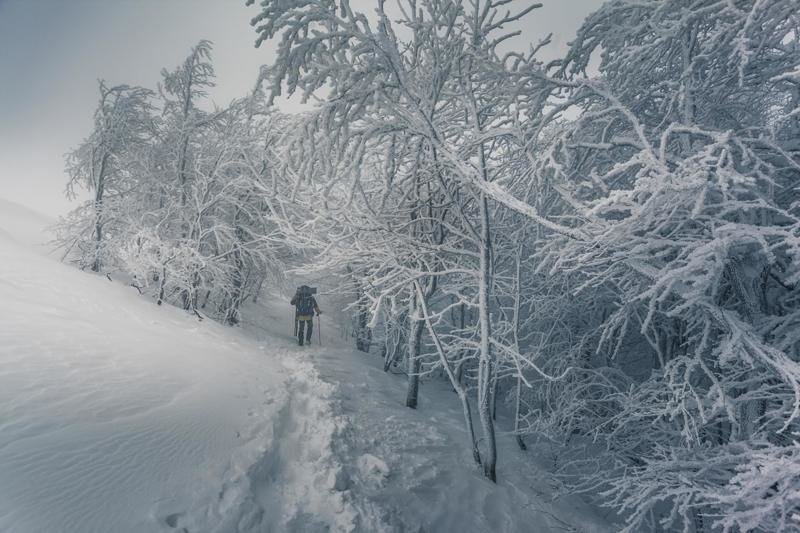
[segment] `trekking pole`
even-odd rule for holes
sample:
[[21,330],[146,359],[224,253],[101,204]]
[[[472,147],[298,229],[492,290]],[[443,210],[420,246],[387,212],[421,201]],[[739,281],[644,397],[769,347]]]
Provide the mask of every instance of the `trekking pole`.
[[317,325],[318,333],[318,342],[320,346],[322,345],[321,338],[321,319],[319,318],[319,314],[317,314],[317,319],[318,327]]

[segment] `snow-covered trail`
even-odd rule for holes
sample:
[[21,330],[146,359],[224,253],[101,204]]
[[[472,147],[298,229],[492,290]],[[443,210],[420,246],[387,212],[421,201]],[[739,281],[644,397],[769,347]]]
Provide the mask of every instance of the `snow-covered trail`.
[[275,344],[269,349],[282,361],[287,377],[275,400],[280,407],[269,424],[261,428],[247,444],[236,451],[217,499],[203,503],[183,515],[178,525],[187,531],[232,532],[371,532],[385,531],[378,508],[342,483],[345,456],[336,449],[350,422],[339,412],[334,386],[321,380],[313,364],[290,343],[272,340]]
[[453,391],[443,381],[426,381],[421,388],[419,409],[413,410],[404,407],[405,377],[383,372],[381,358],[355,351],[337,336],[337,329],[331,321],[323,320],[323,346],[319,346],[315,332],[313,345],[299,348],[287,332],[291,327],[291,312],[286,303],[279,299],[247,314],[252,317],[246,327],[256,339],[284,338],[290,346],[288,352],[295,364],[314,376],[330,401],[328,406],[337,429],[331,442],[330,472],[337,472],[332,484],[361,516],[355,531],[427,532],[454,531],[469,533],[500,532],[604,532],[614,530],[610,523],[579,498],[567,495],[540,464],[552,457],[545,448],[530,446],[528,452],[520,451],[511,435],[499,435],[498,485],[489,482],[475,466],[467,445],[460,405]]

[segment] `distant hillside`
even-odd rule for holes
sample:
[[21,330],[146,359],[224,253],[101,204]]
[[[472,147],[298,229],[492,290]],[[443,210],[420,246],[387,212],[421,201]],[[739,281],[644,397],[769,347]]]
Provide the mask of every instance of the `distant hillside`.
[[14,202],[0,198],[0,238],[9,238],[22,245],[35,248],[44,248],[53,238],[48,229],[56,222],[54,219]]

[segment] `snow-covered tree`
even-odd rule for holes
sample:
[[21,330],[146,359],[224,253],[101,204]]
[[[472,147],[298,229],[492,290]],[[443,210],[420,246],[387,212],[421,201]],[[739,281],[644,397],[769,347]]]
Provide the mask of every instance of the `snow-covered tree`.
[[[299,191],[313,199],[316,247],[357,273],[373,303],[374,322],[405,327],[406,357],[412,377],[442,364],[455,385],[476,393],[485,446],[481,460],[487,476],[494,478],[493,411],[499,393],[515,396],[515,433],[542,431],[562,440],[587,437],[606,446],[595,476],[586,475],[580,483],[598,490],[625,514],[631,529],[681,523],[685,528],[743,530],[787,527],[793,500],[776,496],[778,487],[796,487],[798,476],[785,472],[758,498],[752,480],[770,454],[784,463],[797,431],[798,359],[794,334],[797,234],[795,181],[798,175],[798,20],[791,0],[611,1],[587,19],[565,58],[546,66],[535,61],[536,45],[524,53],[509,49],[509,26],[524,19],[536,5],[514,8],[511,2],[429,0],[424,2],[374,3],[372,12],[359,12],[347,1],[263,2],[254,23],[261,40],[280,38],[271,89],[273,98],[284,90],[326,96],[317,111],[311,114],[291,150]],[[463,304],[474,318],[456,326],[453,313]],[[458,377],[457,364],[471,371]]]
[[77,183],[95,190],[95,200],[74,211],[61,227],[62,241],[73,253],[78,243],[79,260],[96,268],[116,269],[135,277],[134,284],[141,289],[151,289],[158,302],[176,303],[193,312],[204,308],[230,325],[239,322],[241,303],[249,296],[255,296],[265,280],[280,280],[287,242],[275,220],[275,199],[282,193],[283,181],[277,171],[280,141],[285,132],[285,118],[266,107],[260,80],[251,94],[222,109],[206,110],[207,90],[214,85],[210,41],[201,41],[177,69],[162,71],[163,82],[158,95],[145,89],[121,86],[110,89],[101,83],[102,98],[94,133],[69,159],[70,189]]
[[94,116],[94,129],[90,136],[68,155],[66,169],[70,179],[67,186],[67,194],[74,198],[78,196],[76,187],[87,189],[93,193],[91,206],[87,205],[81,208],[81,215],[72,218],[73,227],[65,244],[71,251],[77,246],[77,255],[81,265],[99,272],[103,263],[110,259],[106,245],[108,232],[121,231],[120,198],[129,190],[134,187],[137,179],[129,155],[137,151],[150,140],[154,127],[153,118],[152,91],[143,88],[124,85],[109,87],[102,79],[99,83],[100,100]]
[[[328,150],[336,164],[322,164],[323,176],[301,167],[300,174],[336,184],[346,183],[346,206],[365,194],[372,154],[382,153],[381,179],[386,182],[384,198],[393,190],[399,190],[398,197],[436,203],[436,213],[409,201],[402,212],[413,218],[384,232],[384,240],[394,245],[393,237],[404,238],[426,235],[441,242],[422,241],[433,259],[415,263],[419,250],[385,272],[389,278],[405,273],[406,283],[399,285],[408,299],[410,387],[407,405],[416,405],[415,383],[421,368],[417,352],[424,327],[419,298],[430,298],[448,273],[453,273],[454,293],[459,303],[476,310],[478,337],[453,346],[456,352],[476,356],[476,394],[486,450],[482,462],[487,476],[494,480],[496,456],[492,410],[497,358],[493,330],[497,285],[493,273],[494,211],[512,209],[553,231],[573,235],[574,229],[539,216],[531,204],[521,201],[500,185],[509,169],[525,158],[516,129],[523,107],[531,117],[547,99],[529,95],[523,86],[512,82],[525,72],[542,70],[531,54],[502,56],[499,45],[514,34],[507,28],[529,15],[537,5],[514,7],[508,2],[477,1],[466,4],[444,0],[399,3],[390,15],[384,2],[375,2],[373,16],[354,10],[349,2],[309,1],[286,3],[262,2],[261,12],[253,21],[261,40],[281,36],[272,82],[273,98],[286,88],[307,95],[324,89],[330,94],[309,122],[299,150]],[[448,254],[459,256],[453,271],[442,267]],[[315,142],[319,131],[329,132],[330,142],[322,146]],[[396,207],[374,202],[361,208],[386,210]],[[452,233],[460,243],[449,245],[442,239]],[[397,152],[400,146],[409,156],[405,162]],[[542,92],[549,84],[540,82],[535,91]],[[389,294],[376,294],[376,304]],[[431,191],[419,194],[420,186]]]
[[[795,297],[798,231],[796,183],[800,166],[793,130],[797,86],[792,77],[800,58],[795,1],[639,1],[617,0],[588,17],[565,59],[551,66],[549,81],[559,84],[548,120],[532,133],[535,170],[557,197],[550,213],[576,218],[588,239],[566,239],[553,234],[539,241],[536,270],[545,275],[539,287],[561,286],[544,309],[555,309],[582,341],[574,344],[564,365],[579,368],[574,377],[552,390],[553,414],[604,443],[609,457],[595,479],[611,502],[626,513],[630,531],[679,524],[686,528],[736,531],[789,529],[796,504],[778,495],[800,487],[800,468],[768,482],[770,457],[783,462],[797,435],[800,373],[799,355],[794,335],[796,312],[790,303]],[[752,482],[755,471],[764,471],[764,491],[741,489],[743,476]],[[588,76],[594,57],[599,58],[599,77]],[[580,316],[576,304],[594,311]],[[551,319],[543,318],[538,328],[544,330]]]

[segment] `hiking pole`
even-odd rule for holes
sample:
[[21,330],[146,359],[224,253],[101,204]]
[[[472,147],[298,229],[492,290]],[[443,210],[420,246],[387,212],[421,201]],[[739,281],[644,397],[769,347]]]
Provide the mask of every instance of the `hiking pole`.
[[318,333],[318,342],[320,346],[322,345],[321,338],[321,319],[319,318],[319,314],[317,314],[317,319],[318,327],[317,325]]

